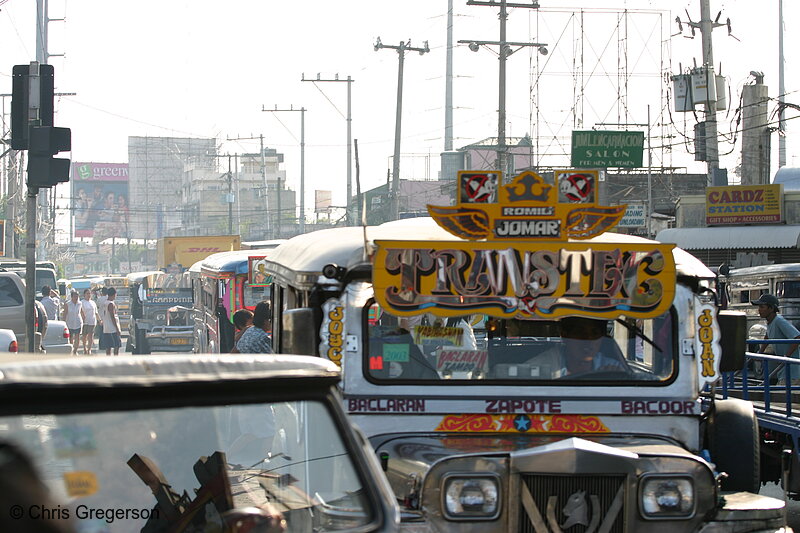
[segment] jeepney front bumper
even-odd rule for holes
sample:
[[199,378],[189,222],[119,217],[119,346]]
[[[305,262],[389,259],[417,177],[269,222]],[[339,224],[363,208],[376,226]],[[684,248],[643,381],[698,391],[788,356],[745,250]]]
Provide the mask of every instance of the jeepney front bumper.
[[150,348],[153,351],[188,352],[193,351],[194,341],[194,333],[193,326],[155,326],[144,334],[146,338]]
[[[589,440],[574,438],[547,442],[537,447],[493,452],[457,453],[436,447],[436,437],[413,442],[387,441],[376,451],[390,456],[387,475],[403,508],[405,503],[403,530],[410,532],[434,531],[547,533],[620,532],[748,532],[785,531],[784,501],[747,493],[719,494],[711,465],[677,445],[662,440],[628,439]],[[408,471],[403,481],[402,470]]]

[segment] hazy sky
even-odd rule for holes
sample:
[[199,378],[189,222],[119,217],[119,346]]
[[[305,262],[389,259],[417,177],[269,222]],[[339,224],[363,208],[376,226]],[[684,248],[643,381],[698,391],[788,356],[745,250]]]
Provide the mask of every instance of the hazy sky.
[[[72,128],[74,161],[126,162],[128,135],[218,137],[221,152],[257,152],[258,140],[226,140],[263,134],[266,145],[285,153],[289,186],[299,189],[300,113],[263,113],[262,107],[305,108],[305,173],[307,209],[313,208],[313,189],[333,189],[335,205],[343,205],[346,176],[346,83],[302,83],[300,78],[352,77],[353,138],[358,139],[362,189],[385,183],[394,141],[398,59],[396,51],[372,49],[377,36],[388,46],[410,39],[414,47],[429,41],[430,54],[407,53],[405,60],[401,177],[436,179],[444,143],[444,86],[447,1],[309,0],[302,2],[263,0],[50,0],[50,18],[67,18],[50,24],[49,49],[55,69],[57,91],[77,94],[56,99],[56,125]],[[588,129],[602,122],[646,122],[649,104],[653,123],[667,124],[653,128],[654,162],[704,173],[706,165],[694,162],[686,144],[696,118],[691,114],[661,112],[665,99],[663,76],[689,66],[701,56],[701,39],[680,36],[674,18],[699,20],[700,1],[642,0],[636,1],[540,0],[542,10],[511,9],[507,37],[511,41],[548,43],[549,56],[538,56],[523,48],[508,58],[507,136],[538,135],[541,163],[567,166],[571,129]],[[729,82],[733,103],[739,102],[742,84],[751,82],[750,70],[763,71],[772,97],[778,94],[778,1],[711,0],[712,17],[731,18],[734,40],[723,27],[714,31],[714,58]],[[497,134],[497,48],[472,52],[462,44],[454,50],[454,131],[456,148]],[[35,59],[35,0],[0,1],[0,93],[11,93],[11,67]],[[471,6],[455,1],[454,39],[498,40],[499,29],[496,8]],[[787,101],[800,103],[796,34],[785,35]],[[800,166],[800,129],[789,119],[787,164]],[[740,144],[721,143],[722,165],[732,170],[737,163]],[[784,0],[785,20],[800,21],[800,1]],[[721,134],[735,126],[733,110],[719,114]],[[585,7],[582,17],[571,12]],[[773,155],[779,142],[773,136]],[[628,17],[617,14],[626,7]]]

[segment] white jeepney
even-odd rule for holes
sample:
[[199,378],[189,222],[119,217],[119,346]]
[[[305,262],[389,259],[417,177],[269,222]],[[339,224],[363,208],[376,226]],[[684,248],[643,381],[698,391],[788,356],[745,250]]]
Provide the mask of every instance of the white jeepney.
[[597,205],[594,171],[557,171],[551,181],[528,171],[504,186],[497,172],[461,172],[455,207],[428,207],[433,218],[399,221],[378,226],[325,230],[295,237],[275,250],[266,263],[273,277],[274,345],[277,352],[316,354],[341,366],[344,408],[371,441],[400,505],[405,530],[477,532],[785,531],[784,502],[759,495],[758,428],[750,403],[734,400],[716,401],[710,393],[704,410],[702,390],[715,385],[722,367],[737,366],[744,354],[744,316],[720,314],[712,290],[714,274],[693,256],[670,245],[610,232],[626,207]]

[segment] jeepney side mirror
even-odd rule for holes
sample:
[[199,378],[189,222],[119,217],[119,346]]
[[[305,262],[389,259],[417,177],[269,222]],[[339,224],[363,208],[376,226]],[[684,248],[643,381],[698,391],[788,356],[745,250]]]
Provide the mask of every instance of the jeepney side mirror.
[[747,329],[747,321],[745,313],[737,311],[723,310],[718,312],[718,319],[721,335],[720,344],[722,353],[720,363],[720,372],[728,372],[740,370],[745,366],[745,360]]
[[317,349],[316,343],[317,337],[315,331],[314,310],[311,308],[297,308],[282,312],[282,318],[281,341],[280,352],[285,353],[299,355],[316,355]]

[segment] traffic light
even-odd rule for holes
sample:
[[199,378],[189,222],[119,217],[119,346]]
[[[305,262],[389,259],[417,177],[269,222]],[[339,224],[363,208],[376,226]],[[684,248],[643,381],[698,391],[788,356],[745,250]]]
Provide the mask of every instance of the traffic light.
[[54,114],[54,70],[52,65],[35,63],[31,65],[14,65],[12,71],[11,133],[11,148],[18,150],[28,149],[29,143],[29,126],[33,124],[37,126],[53,126]]
[[71,150],[71,129],[47,126],[45,127],[30,127],[28,167],[28,187],[48,188],[69,180],[70,159],[52,157],[59,152]]

